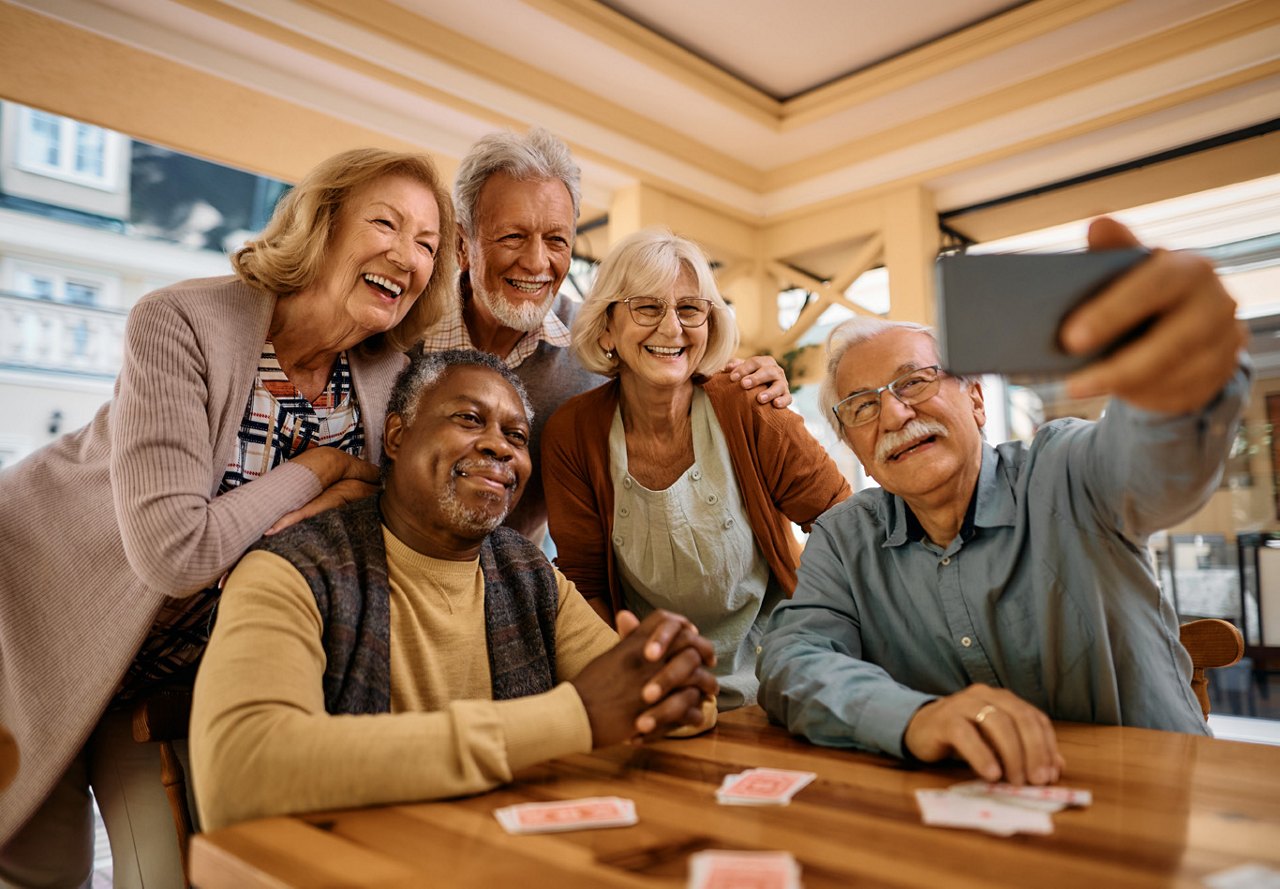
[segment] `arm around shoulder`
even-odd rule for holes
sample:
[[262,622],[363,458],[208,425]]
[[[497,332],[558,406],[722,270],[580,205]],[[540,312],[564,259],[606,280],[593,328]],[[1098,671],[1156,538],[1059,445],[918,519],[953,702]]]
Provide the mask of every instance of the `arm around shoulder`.
[[175,596],[201,589],[218,578],[276,519],[321,493],[318,479],[306,468],[286,464],[222,497],[209,496],[218,468],[212,446],[215,405],[210,403],[210,374],[228,372],[202,351],[186,307],[161,294],[145,298],[131,311],[126,331],[125,357],[111,414],[111,484],[125,552],[132,568],[149,586]]

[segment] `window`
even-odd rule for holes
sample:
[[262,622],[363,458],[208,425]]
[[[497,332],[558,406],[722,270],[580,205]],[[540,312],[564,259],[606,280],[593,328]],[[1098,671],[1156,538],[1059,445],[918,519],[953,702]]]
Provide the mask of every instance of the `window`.
[[115,161],[123,137],[108,130],[23,106],[20,119],[18,165],[26,171],[46,175],[105,190],[113,190],[117,187]]
[[24,269],[18,269],[13,273],[14,290],[20,295],[72,305],[85,306],[101,305],[104,287],[102,281],[93,281],[79,278],[50,269],[35,271]]

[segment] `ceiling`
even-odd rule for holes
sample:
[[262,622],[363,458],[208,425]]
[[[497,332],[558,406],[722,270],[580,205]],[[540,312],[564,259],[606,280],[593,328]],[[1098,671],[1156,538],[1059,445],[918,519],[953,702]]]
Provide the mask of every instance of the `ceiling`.
[[[606,213],[621,190],[641,182],[745,224],[792,218],[910,184],[927,188],[940,211],[949,212],[1272,121],[1280,110],[1280,4],[1272,0],[1031,0],[1025,3],[918,0],[606,0],[361,0],[0,0],[0,33],[10,21],[30,29],[35,14],[251,90],[433,152],[450,168],[478,136],[501,127],[546,126],[567,140],[584,166],[585,219]],[[90,118],[118,129],[121,116],[153,141],[181,142],[162,115],[147,119],[144,108],[110,111],[101,95],[77,109],[47,77],[34,81],[10,61],[0,64],[0,95]],[[293,161],[254,164],[253,148],[201,133],[211,156],[287,177],[311,163],[304,146]],[[1280,151],[1265,151],[1223,176],[1280,172]],[[34,52],[12,27],[0,59]],[[266,142],[289,135],[258,132],[245,138]],[[136,88],[125,71],[117,88]]]
[[605,5],[777,100],[793,98],[924,45],[1020,4],[1006,0],[958,0],[942,3],[932,0],[909,0],[851,3],[846,0],[808,0],[798,3],[780,3],[770,0],[602,0]]

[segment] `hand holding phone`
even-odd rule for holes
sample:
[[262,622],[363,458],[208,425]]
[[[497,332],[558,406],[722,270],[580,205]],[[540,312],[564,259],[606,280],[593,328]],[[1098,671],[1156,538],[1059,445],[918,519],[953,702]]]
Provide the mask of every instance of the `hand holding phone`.
[[1059,331],[1064,317],[1150,254],[1143,248],[1069,254],[995,254],[948,256],[938,260],[938,338],[944,367],[953,374],[998,373],[1012,375],[1047,376],[1067,374],[1112,351],[1141,332],[1141,323],[1120,339],[1104,347],[1082,354],[1067,353],[1060,340]]

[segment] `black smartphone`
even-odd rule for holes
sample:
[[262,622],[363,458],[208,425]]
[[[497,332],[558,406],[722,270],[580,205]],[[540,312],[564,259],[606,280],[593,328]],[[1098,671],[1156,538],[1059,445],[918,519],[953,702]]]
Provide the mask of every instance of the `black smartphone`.
[[1145,323],[1103,349],[1084,355],[1070,355],[1061,348],[1059,337],[1060,324],[1071,311],[1106,287],[1110,282],[1150,254],[1143,248],[1064,254],[995,254],[944,256],[937,261],[937,332],[943,366],[953,374],[996,373],[1034,378],[1059,376],[1070,372],[1106,354],[1140,333]]

